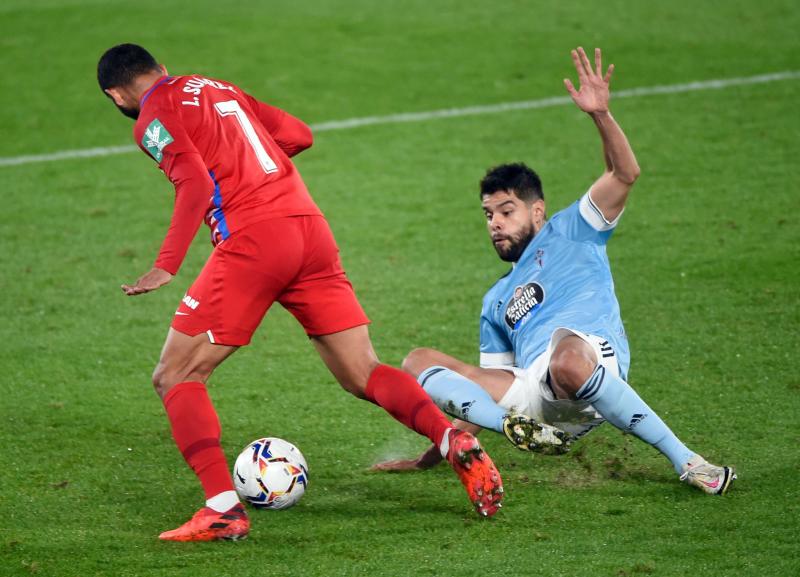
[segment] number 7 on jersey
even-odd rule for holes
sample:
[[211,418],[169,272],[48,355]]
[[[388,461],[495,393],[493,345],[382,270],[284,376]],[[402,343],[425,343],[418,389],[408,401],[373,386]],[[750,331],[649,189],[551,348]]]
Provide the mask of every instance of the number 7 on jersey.
[[273,173],[278,171],[278,167],[268,154],[258,137],[249,118],[236,100],[230,100],[216,103],[215,107],[217,111],[222,117],[234,115],[243,131],[245,136],[253,149],[262,168],[267,174]]

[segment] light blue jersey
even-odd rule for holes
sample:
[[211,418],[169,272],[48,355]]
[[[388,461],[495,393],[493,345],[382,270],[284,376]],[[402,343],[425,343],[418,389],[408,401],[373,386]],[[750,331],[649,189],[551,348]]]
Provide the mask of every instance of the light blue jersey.
[[630,360],[630,353],[621,318],[606,250],[606,244],[617,222],[607,222],[586,193],[579,201],[552,216],[527,247],[514,267],[491,288],[484,297],[480,325],[481,366],[512,365],[527,369],[538,356],[546,351],[552,334],[558,328],[563,327],[602,337],[608,340],[617,355],[621,377],[627,376]]

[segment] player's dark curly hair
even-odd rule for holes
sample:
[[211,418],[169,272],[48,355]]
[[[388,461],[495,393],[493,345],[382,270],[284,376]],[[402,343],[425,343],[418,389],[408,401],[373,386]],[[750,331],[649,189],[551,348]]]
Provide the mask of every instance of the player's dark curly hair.
[[480,198],[501,191],[512,191],[521,200],[528,203],[544,198],[541,181],[537,173],[523,163],[509,163],[490,168],[480,183]]
[[159,64],[149,52],[139,45],[126,43],[115,46],[106,51],[99,60],[97,70],[97,76],[101,91],[111,88],[129,86],[138,75],[160,70]]

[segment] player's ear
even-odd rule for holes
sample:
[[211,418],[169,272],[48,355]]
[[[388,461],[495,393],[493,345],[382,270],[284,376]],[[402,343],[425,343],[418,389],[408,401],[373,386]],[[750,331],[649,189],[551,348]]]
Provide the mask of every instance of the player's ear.
[[110,88],[104,90],[107,96],[113,100],[118,106],[124,105],[124,100],[118,88]]
[[167,76],[169,75],[167,69],[165,65],[161,64],[159,64],[159,66],[163,73],[163,75]]
[[536,199],[531,205],[531,218],[533,223],[538,231],[543,225],[546,218],[545,207],[545,203],[543,199]]

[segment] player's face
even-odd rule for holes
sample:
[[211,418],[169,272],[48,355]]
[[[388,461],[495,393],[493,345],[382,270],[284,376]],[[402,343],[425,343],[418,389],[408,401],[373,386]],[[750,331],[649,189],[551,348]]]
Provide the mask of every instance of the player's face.
[[138,107],[134,108],[121,105],[117,104],[118,110],[124,115],[134,120],[137,120],[139,116],[139,111]]
[[538,200],[530,204],[524,202],[508,191],[499,191],[489,195],[484,195],[482,202],[482,207],[487,220],[487,227],[494,247],[500,258],[507,262],[516,262],[520,257],[538,230],[536,224],[538,215],[544,215],[543,201]]
[[139,113],[140,112],[138,99],[137,99],[131,94],[129,90],[117,88],[112,88],[105,91],[107,95],[111,98],[118,109],[122,114],[134,120],[138,119]]

